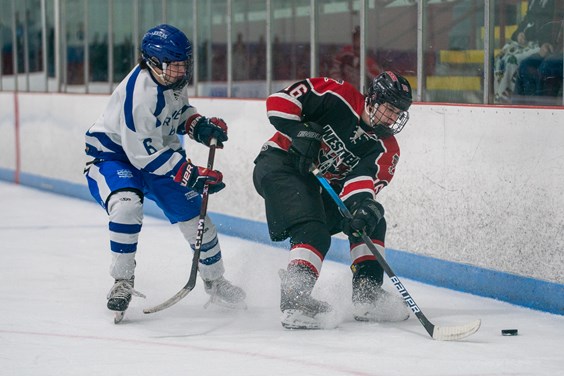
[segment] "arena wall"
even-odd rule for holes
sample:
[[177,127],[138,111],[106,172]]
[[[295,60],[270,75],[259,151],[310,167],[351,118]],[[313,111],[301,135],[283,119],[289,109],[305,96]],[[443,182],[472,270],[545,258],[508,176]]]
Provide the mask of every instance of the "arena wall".
[[[564,198],[564,108],[529,108],[414,104],[408,126],[397,136],[402,151],[394,181],[378,195],[386,210],[388,228],[386,257],[398,275],[424,282],[503,300],[552,313],[564,314]],[[83,134],[103,111],[108,95],[86,95],[2,92],[0,98],[0,179],[90,200],[83,173],[85,159]],[[210,200],[210,210],[222,233],[268,243],[263,204],[252,184],[253,161],[263,143],[275,132],[266,118],[264,100],[195,98],[190,101],[204,114],[223,117],[229,124],[229,143],[216,154],[216,168],[222,171],[228,188]],[[328,258],[348,263],[347,244],[343,237],[336,236]],[[208,149],[187,139],[186,146],[193,162],[205,165]],[[155,206],[148,206],[148,214],[160,215]]]

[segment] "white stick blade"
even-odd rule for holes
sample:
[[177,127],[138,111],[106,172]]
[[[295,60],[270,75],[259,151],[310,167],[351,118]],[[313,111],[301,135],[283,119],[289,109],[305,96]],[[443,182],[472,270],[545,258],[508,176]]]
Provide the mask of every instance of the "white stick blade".
[[433,339],[437,340],[446,341],[453,341],[462,339],[471,335],[475,333],[479,329],[481,324],[481,320],[476,320],[467,324],[458,326],[449,326],[443,327],[435,326],[433,332]]

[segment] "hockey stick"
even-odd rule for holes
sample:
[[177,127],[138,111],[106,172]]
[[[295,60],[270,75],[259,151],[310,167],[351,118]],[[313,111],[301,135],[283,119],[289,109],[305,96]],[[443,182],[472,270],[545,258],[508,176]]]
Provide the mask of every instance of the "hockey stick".
[[[207,212],[207,208],[209,193],[208,195],[209,184],[205,182],[202,194],[202,200],[197,229],[197,233],[189,279],[182,289],[172,297],[159,305],[142,310],[145,314],[154,313],[165,309],[177,303],[192,291],[196,284],[199,260],[200,256],[205,224],[205,220]],[[210,141],[210,147],[207,165],[207,169],[213,170],[216,146],[217,142],[215,138]]]
[[[382,267],[409,307],[413,312],[431,337],[436,340],[448,341],[461,339],[471,335],[477,331],[480,327],[481,323],[479,319],[463,325],[455,326],[439,326],[435,325],[428,320],[404,286],[368,236],[363,233],[361,235],[362,239],[376,258],[378,262]],[[351,213],[335,191],[317,168],[311,171],[319,181],[322,186],[336,203],[342,215],[349,219],[353,218]]]

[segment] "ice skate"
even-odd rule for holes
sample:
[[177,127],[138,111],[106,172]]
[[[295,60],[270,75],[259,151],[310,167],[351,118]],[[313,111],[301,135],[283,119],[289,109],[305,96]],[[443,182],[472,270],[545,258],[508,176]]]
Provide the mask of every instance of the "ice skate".
[[229,281],[222,276],[217,279],[209,281],[204,281],[204,286],[206,293],[211,296],[209,300],[205,305],[206,309],[211,304],[215,304],[219,306],[231,309],[246,309],[247,307],[244,301],[246,294],[243,289],[230,283]]
[[284,270],[279,270],[279,275],[281,279],[281,299],[280,308],[282,312],[281,323],[284,328],[289,329],[323,329],[328,327],[327,319],[324,315],[332,310],[331,306],[327,303],[314,298],[310,295],[316,280],[309,269],[301,266],[291,266],[291,272]]
[[125,311],[126,311],[133,295],[145,298],[143,294],[133,289],[134,283],[134,277],[127,279],[117,279],[107,296],[107,308],[110,310],[115,311],[114,323],[118,323],[123,320]]
[[399,295],[391,293],[383,289],[380,284],[369,277],[365,276],[358,278],[353,278],[353,294],[352,298],[353,304],[353,315],[355,320],[359,321],[392,322],[403,321],[409,318],[410,312],[403,299]]

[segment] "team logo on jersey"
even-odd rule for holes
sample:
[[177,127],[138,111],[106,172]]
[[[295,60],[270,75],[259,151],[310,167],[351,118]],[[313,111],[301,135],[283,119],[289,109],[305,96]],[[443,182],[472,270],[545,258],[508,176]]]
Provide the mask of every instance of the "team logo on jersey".
[[125,169],[119,169],[121,170],[117,170],[117,174],[119,178],[132,178],[133,176],[133,174],[131,170]]
[[360,158],[346,148],[345,144],[329,125],[325,125],[320,154],[319,157],[319,169],[324,175],[326,177],[332,180],[339,180],[344,178],[348,172],[352,170],[359,162]]

